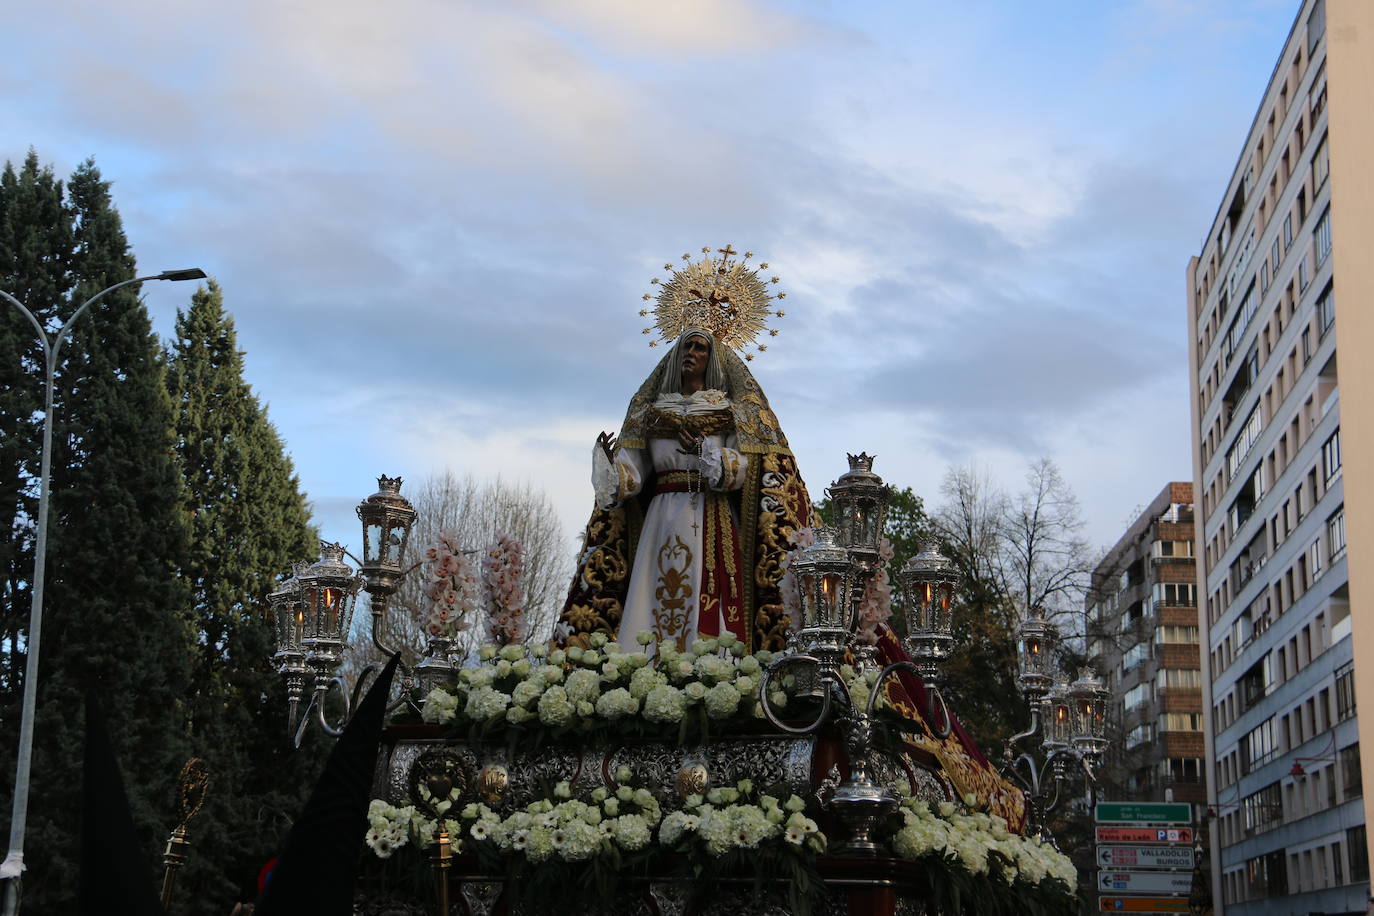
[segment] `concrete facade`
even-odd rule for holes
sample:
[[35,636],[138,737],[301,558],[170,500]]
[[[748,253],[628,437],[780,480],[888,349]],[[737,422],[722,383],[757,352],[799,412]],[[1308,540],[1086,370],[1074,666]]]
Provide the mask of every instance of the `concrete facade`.
[[1366,913],[1369,897],[1369,856],[1357,706],[1374,704],[1374,661],[1355,669],[1355,643],[1374,644],[1374,606],[1364,597],[1374,585],[1367,554],[1374,549],[1374,392],[1362,352],[1374,338],[1374,320],[1364,302],[1374,291],[1374,271],[1367,253],[1374,210],[1366,171],[1374,151],[1374,111],[1367,100],[1374,87],[1374,5],[1360,0],[1304,0],[1281,54],[1201,252],[1188,265],[1190,369],[1199,596],[1205,634],[1202,657],[1212,867],[1217,911],[1229,914]]
[[1193,487],[1191,482],[1167,483],[1094,570],[1085,606],[1089,656],[1112,690],[1109,720],[1114,737],[1102,772],[1109,798],[1136,801],[1205,802],[1202,696],[1196,581]]

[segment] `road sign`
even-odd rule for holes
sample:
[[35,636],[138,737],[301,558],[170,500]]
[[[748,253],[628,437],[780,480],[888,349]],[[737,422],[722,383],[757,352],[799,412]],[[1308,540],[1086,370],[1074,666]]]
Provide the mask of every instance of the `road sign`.
[[1194,865],[1194,851],[1189,845],[1158,845],[1154,846],[1097,846],[1097,863],[1100,867],[1108,869],[1167,868],[1191,869]]
[[1155,893],[1188,893],[1192,886],[1192,873],[1119,871],[1108,871],[1104,870],[1099,872],[1097,888],[1104,891]]
[[1179,898],[1142,897],[1118,897],[1100,896],[1099,901],[1099,912],[1138,912],[1175,913],[1188,912],[1187,900]]
[[1151,802],[1137,803],[1100,802],[1096,804],[1095,818],[1098,823],[1176,824],[1192,824],[1192,806],[1187,803],[1157,803]]
[[1189,828],[1112,827],[1099,827],[1095,828],[1097,844],[1126,843],[1130,844],[1141,843],[1193,843],[1195,833]]

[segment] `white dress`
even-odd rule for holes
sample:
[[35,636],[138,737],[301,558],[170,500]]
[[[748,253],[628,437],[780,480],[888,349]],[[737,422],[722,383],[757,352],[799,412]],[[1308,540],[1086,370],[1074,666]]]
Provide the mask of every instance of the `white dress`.
[[[639,494],[649,480],[656,491],[643,520],[618,633],[622,645],[630,646],[640,632],[650,631],[659,639],[676,639],[682,648],[694,641],[702,629],[709,633],[742,632],[739,616],[727,621],[728,597],[743,586],[733,575],[738,563],[730,561],[729,550],[738,558],[737,518],[721,516],[730,512],[723,493],[743,487],[748,458],[737,450],[733,431],[725,435],[705,435],[700,455],[684,453],[679,439],[650,438],[647,449],[620,448],[612,464],[598,447],[594,452],[593,482],[599,505],[605,508]],[[730,403],[724,392],[708,389],[689,395],[663,395],[652,406],[665,413],[686,416],[728,410]],[[707,554],[714,552],[718,558],[714,563]]]

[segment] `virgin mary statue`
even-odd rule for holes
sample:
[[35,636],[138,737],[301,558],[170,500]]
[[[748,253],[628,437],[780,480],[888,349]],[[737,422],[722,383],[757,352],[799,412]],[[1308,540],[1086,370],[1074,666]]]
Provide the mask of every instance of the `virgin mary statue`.
[[778,583],[792,534],[810,523],[810,501],[785,438],[762,390],[734,348],[757,335],[770,299],[762,280],[726,246],[718,260],[709,256],[674,273],[658,298],[658,327],[673,344],[631,399],[618,438],[602,433],[592,455],[596,500],[561,621],[570,644],[585,644],[587,635],[599,632],[628,645],[643,631],[684,647],[700,637],[732,633],[750,650],[783,648],[790,622],[783,610]]

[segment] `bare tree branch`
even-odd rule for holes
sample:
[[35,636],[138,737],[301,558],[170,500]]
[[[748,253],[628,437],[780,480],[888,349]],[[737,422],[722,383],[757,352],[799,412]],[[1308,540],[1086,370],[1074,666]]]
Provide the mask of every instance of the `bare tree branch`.
[[[524,561],[523,584],[528,644],[549,639],[571,574],[571,555],[557,511],[546,493],[528,483],[509,484],[500,478],[482,480],[448,471],[424,481],[408,495],[419,514],[407,546],[406,569],[424,560],[426,551],[437,543],[439,531],[453,532],[462,548],[484,552],[502,532],[521,541]],[[408,575],[392,601],[382,632],[383,644],[400,649],[409,664],[422,657],[427,639],[423,623],[428,601],[424,591],[424,565]],[[360,606],[348,666],[353,672],[381,657],[369,638],[370,616]],[[484,641],[483,620],[477,620],[463,644],[467,650]]]

